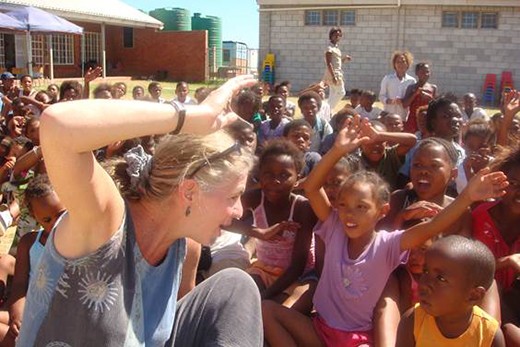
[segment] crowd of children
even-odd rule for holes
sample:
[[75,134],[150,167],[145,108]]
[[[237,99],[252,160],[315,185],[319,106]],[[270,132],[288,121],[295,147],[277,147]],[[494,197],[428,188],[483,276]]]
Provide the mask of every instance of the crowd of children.
[[[378,97],[374,91],[351,89],[349,101],[337,107],[324,96],[327,87],[336,99],[345,77],[340,72],[342,56],[337,47],[342,31],[331,30],[325,81],[311,85],[299,93],[297,103],[290,102],[291,84],[285,80],[268,92],[261,83],[236,95],[229,106],[241,117],[226,130],[240,145],[257,153],[258,161],[242,197],[243,217],[233,222],[212,245],[189,247],[187,258],[199,263],[198,283],[226,267],[237,267],[248,272],[256,284],[263,300],[262,311],[266,346],[520,346],[520,233],[516,224],[520,219],[520,92],[513,90],[503,96],[499,113],[490,117],[484,109],[477,107],[475,94],[467,93],[458,100],[452,95],[442,95],[430,79],[431,65],[422,61],[415,66],[416,79],[406,73],[414,62],[410,52],[396,52],[391,60],[394,72],[384,77],[379,95],[383,110],[374,105]],[[14,224],[18,229],[12,254],[0,257],[0,302],[0,345],[14,346],[23,321],[23,310],[29,281],[37,276],[34,272],[50,231],[65,209],[49,181],[39,141],[39,116],[51,104],[92,97],[99,99],[128,99],[171,104],[177,109],[203,102],[213,89],[201,86],[191,97],[188,82],[178,82],[173,100],[164,100],[160,82],[134,87],[129,97],[126,83],[101,83],[90,93],[90,83],[101,75],[99,67],[86,72],[84,84],[69,80],[41,91],[33,90],[31,76],[22,76],[17,84],[9,71],[1,75],[0,181],[1,185],[0,232]],[[118,142],[96,150],[96,157],[111,173],[111,161],[138,145],[153,154],[158,135]]]

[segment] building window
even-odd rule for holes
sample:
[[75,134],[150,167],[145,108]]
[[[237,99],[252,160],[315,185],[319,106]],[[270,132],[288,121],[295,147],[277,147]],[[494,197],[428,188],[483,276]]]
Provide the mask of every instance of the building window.
[[133,28],[128,27],[124,27],[123,30],[123,47],[126,48],[133,48],[134,46],[134,35]]
[[442,27],[449,28],[458,28],[459,26],[459,17],[458,12],[443,12],[442,17]]
[[4,46],[5,44],[4,39],[4,35],[0,33],[0,68],[5,69],[5,53]]
[[45,37],[42,35],[31,35],[32,58],[33,64],[34,65],[40,65],[40,66],[44,65],[45,40]]
[[305,25],[313,26],[317,25],[321,25],[321,12],[319,11],[305,11]]
[[498,27],[498,13],[482,13],[481,16],[481,28],[492,29],[497,29]]
[[334,10],[327,10],[323,11],[323,25],[328,26],[337,26],[338,24],[338,11]]
[[479,14],[478,12],[462,12],[462,16],[461,25],[462,28],[470,28],[468,29],[478,28],[478,24]]
[[229,49],[223,49],[223,63],[229,64],[231,59],[231,50]]
[[62,34],[53,34],[52,39],[53,49],[54,53],[53,60],[54,64],[59,65],[74,65],[74,39],[72,35]]
[[100,62],[100,46],[101,34],[97,32],[84,32],[85,54],[85,58],[87,62]]
[[340,24],[342,26],[351,26],[355,25],[356,19],[356,12],[351,10],[343,10],[345,11],[341,11]]

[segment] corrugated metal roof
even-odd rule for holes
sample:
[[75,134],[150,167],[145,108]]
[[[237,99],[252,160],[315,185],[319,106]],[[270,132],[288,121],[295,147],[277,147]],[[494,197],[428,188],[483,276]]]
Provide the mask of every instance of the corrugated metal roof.
[[0,0],[0,6],[3,7],[13,5],[31,6],[46,10],[64,18],[71,20],[94,22],[104,22],[105,24],[135,27],[146,27],[162,29],[163,23],[143,12],[119,0],[22,0]]

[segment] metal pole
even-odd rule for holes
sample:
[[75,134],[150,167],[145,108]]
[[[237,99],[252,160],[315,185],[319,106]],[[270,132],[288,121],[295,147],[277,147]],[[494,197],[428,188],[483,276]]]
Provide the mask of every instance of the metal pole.
[[103,22],[101,25],[101,40],[102,60],[102,65],[103,73],[102,71],[103,76],[102,76],[105,80],[106,76],[106,51],[105,32],[105,25]]
[[85,37],[83,32],[81,35],[81,60],[82,78],[85,74]]
[[32,78],[33,73],[32,64],[32,52],[31,35],[29,31],[27,31],[26,34],[27,47],[28,71],[28,76],[29,74]]
[[51,83],[54,79],[54,74],[53,49],[53,45],[52,34],[49,34],[48,37],[49,54],[50,66],[50,77]]

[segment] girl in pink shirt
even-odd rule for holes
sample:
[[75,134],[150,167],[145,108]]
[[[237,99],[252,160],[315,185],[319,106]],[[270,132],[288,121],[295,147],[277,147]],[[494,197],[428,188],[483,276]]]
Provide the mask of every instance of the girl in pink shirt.
[[403,231],[388,232],[375,230],[376,224],[389,210],[389,192],[387,184],[376,174],[368,172],[359,172],[346,179],[338,194],[337,209],[333,209],[321,187],[328,172],[340,158],[356,149],[362,144],[372,141],[368,122],[361,122],[359,116],[355,116],[351,123],[339,133],[335,145],[322,159],[307,178],[304,187],[312,207],[323,226],[316,233],[325,242],[325,256],[323,269],[314,298],[317,316],[313,319],[269,301],[262,302],[265,339],[272,346],[373,346],[372,329],[373,310],[392,271],[406,258],[407,250],[418,246],[439,233],[451,224],[475,201],[503,195],[507,182],[504,174],[500,172],[491,173],[481,172],[471,180],[467,187],[452,204],[437,214],[434,218]]
[[316,217],[307,199],[302,196],[292,193],[303,165],[303,154],[294,144],[284,139],[277,139],[268,142],[259,159],[258,177],[261,189],[248,192],[242,198],[244,209],[250,209],[253,213],[254,225],[260,229],[271,229],[267,234],[275,236],[256,240],[256,252],[257,260],[248,270],[257,284],[264,299],[272,299],[282,303],[292,293],[293,285],[306,271],[314,268],[314,253],[311,246],[313,238],[312,229],[316,223]]

